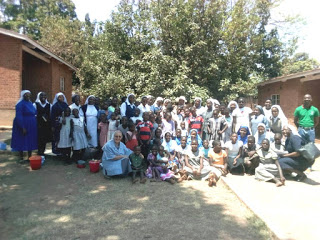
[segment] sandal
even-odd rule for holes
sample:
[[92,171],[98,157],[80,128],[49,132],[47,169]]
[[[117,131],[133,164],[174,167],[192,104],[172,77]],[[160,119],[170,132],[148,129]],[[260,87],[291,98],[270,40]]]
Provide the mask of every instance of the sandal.
[[308,177],[304,174],[300,174],[302,175],[297,175],[295,178],[296,181],[298,182],[302,182]]

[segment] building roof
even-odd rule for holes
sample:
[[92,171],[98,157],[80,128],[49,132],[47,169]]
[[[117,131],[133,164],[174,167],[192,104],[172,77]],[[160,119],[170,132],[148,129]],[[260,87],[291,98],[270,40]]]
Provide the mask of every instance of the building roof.
[[315,80],[320,80],[320,68],[317,68],[317,69],[301,72],[293,74],[286,75],[270,79],[260,83],[256,86],[262,86],[278,82],[286,82],[287,80],[300,79],[301,82],[303,82]]
[[56,59],[57,60],[70,68],[75,71],[77,70],[76,67],[69,63],[65,61],[61,58],[51,52],[45,48],[35,41],[31,39],[25,35],[9,30],[1,28],[0,29],[0,34],[6,35],[12,37],[25,41],[35,49],[37,49],[49,56]]

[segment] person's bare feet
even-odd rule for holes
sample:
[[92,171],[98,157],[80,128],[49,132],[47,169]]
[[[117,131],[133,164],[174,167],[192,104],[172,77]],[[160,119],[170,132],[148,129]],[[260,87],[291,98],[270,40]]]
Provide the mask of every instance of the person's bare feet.
[[209,181],[208,185],[209,187],[216,186],[216,179],[214,177],[210,177],[208,181]]
[[154,178],[150,179],[150,182],[156,182],[156,180],[157,179]]
[[279,187],[284,185],[280,180],[276,179],[275,181],[276,183],[276,187]]

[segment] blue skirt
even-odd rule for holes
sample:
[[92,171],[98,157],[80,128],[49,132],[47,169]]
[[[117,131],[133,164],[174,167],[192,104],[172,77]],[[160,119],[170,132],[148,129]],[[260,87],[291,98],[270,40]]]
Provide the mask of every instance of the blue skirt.
[[38,149],[38,143],[37,124],[36,117],[34,116],[24,116],[24,125],[27,131],[27,133],[24,137],[23,133],[23,129],[18,126],[16,117],[15,120],[14,118],[12,133],[12,140],[11,145],[12,151],[30,151]]

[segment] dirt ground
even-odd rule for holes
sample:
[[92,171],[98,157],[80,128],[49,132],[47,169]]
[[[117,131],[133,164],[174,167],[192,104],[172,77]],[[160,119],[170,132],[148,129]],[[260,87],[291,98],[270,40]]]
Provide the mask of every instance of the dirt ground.
[[207,182],[191,181],[173,185],[165,182],[140,184],[132,185],[130,178],[121,178],[105,179],[101,173],[89,173],[89,166],[83,169],[79,169],[74,165],[64,166],[62,162],[54,157],[48,157],[44,165],[40,170],[32,171],[29,165],[22,165],[17,163],[17,156],[10,154],[0,154],[0,239],[113,239],[117,240],[126,239],[273,239],[272,235],[264,223],[253,214],[223,183],[219,182],[217,187],[209,188]]

